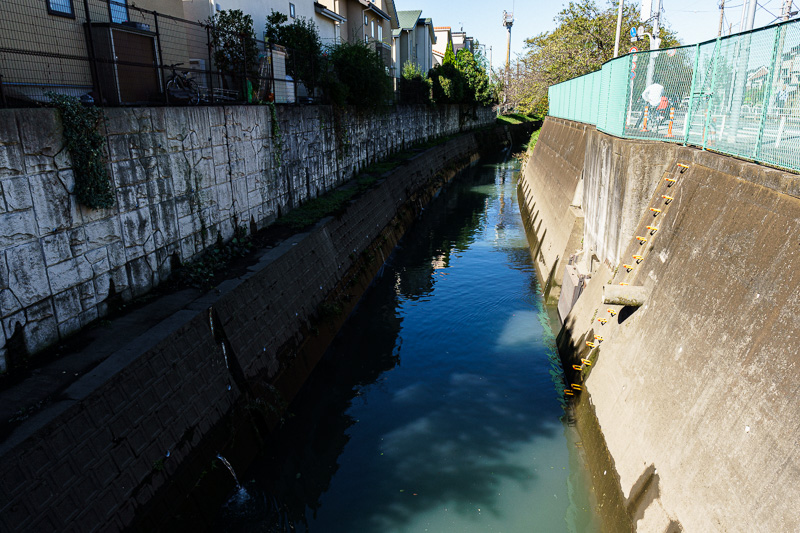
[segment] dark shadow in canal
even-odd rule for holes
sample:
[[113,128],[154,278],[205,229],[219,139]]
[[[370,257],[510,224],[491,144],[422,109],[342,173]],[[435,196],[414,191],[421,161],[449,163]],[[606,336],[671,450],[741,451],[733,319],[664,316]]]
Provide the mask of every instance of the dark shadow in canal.
[[[452,256],[466,250],[485,221],[488,194],[475,187],[495,182],[492,173],[473,169],[445,189],[403,239],[400,251],[390,258],[382,276],[366,294],[290,408],[291,414],[251,469],[240,477],[253,498],[246,510],[231,502],[220,512],[215,531],[323,531],[313,523],[350,438],[347,431],[356,423],[351,409],[368,401],[365,392],[382,385],[384,374],[400,364],[402,318],[398,310],[400,302],[428,297],[436,282],[435,270],[449,264]],[[339,509],[333,510],[337,531],[380,531],[403,524],[419,513],[455,502],[455,512],[472,513],[477,501],[484,512],[500,514],[496,495],[498,483],[509,480],[525,487],[537,477],[533,470],[509,463],[508,457],[537,436],[563,431],[550,407],[537,411],[536,402],[552,395],[552,390],[529,392],[523,376],[509,378],[508,382],[466,371],[449,375],[448,390],[432,390],[424,385],[395,392],[392,402],[408,402],[401,415],[386,409],[386,431],[380,432],[382,438],[364,449],[354,470],[362,469],[379,482],[364,492],[357,475],[337,489],[346,492],[348,483],[360,489],[356,501],[341,496]],[[524,394],[534,407],[526,413],[520,413],[508,396]],[[498,368],[507,365],[513,377],[514,353],[496,355]],[[521,253],[513,255],[519,267],[526,263]],[[536,276],[528,268],[534,285]]]

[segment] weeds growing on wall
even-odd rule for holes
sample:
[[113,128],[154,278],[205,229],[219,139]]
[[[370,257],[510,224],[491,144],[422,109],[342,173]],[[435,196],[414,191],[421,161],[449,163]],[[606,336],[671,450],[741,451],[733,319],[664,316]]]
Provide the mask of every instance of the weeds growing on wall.
[[174,273],[172,281],[178,286],[195,287],[204,290],[212,288],[217,275],[223,272],[228,265],[235,259],[246,256],[253,248],[253,244],[244,227],[237,227],[234,232],[234,237],[227,243],[223,243],[220,235],[218,235],[217,242],[212,248],[203,254],[201,258],[183,266]]
[[276,107],[274,102],[267,102],[270,108],[271,120],[271,140],[273,151],[273,160],[276,167],[280,168],[282,161],[283,141],[280,126],[277,115]]
[[105,139],[97,130],[97,126],[103,115],[99,108],[84,106],[76,97],[47,93],[51,103],[60,111],[63,128],[64,144],[71,156],[75,181],[75,193],[80,204],[94,209],[107,208],[114,204],[114,196],[106,168]]

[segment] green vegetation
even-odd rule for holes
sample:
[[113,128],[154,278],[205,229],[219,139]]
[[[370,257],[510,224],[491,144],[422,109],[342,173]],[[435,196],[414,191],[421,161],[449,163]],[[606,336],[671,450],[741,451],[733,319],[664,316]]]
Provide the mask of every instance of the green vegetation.
[[319,86],[322,72],[321,63],[322,46],[316,25],[313,21],[303,17],[296,18],[291,24],[286,24],[288,16],[273,10],[267,18],[265,34],[268,42],[287,47],[289,55],[286,62],[287,71],[293,78],[302,82],[308,90],[309,94],[313,94],[314,88]]
[[234,232],[234,237],[227,243],[223,243],[221,234],[217,234],[217,241],[214,247],[207,251],[197,260],[182,266],[173,273],[172,282],[180,286],[195,287],[204,290],[212,288],[216,277],[223,272],[230,263],[235,259],[246,256],[253,249],[253,244],[244,227],[237,227]]
[[392,90],[391,80],[387,74],[382,58],[373,49],[362,43],[352,43],[344,42],[328,49],[328,56],[331,67],[325,82],[331,102],[340,106],[348,104],[364,108],[374,108],[385,105],[391,100]]
[[539,118],[527,115],[520,114],[514,113],[510,113],[512,114],[501,115],[497,117],[497,123],[502,125],[505,124],[514,125],[523,123],[528,122],[533,122],[540,119]]
[[258,52],[252,17],[239,10],[223,10],[208,19],[211,40],[210,44],[214,50],[213,57],[216,69],[233,77],[234,80],[243,80],[247,77],[256,77],[258,72]]
[[[610,4],[603,8],[598,7],[594,0],[571,1],[556,17],[557,28],[526,39],[525,54],[509,69],[512,74],[509,85],[504,88],[505,101],[519,112],[541,117],[546,116],[548,107],[547,92],[549,86],[598,70],[604,62],[612,59],[614,50],[617,14],[617,6]],[[627,3],[623,9],[622,28],[639,26],[639,3]],[[674,32],[665,24],[660,28],[661,48],[668,48],[679,44]],[[628,31],[621,34],[620,53],[624,54],[632,45]]]
[[294,209],[278,220],[277,224],[299,231],[315,223],[325,217],[342,211],[347,204],[358,194],[368,189],[378,180],[375,176],[362,175],[356,178],[355,186],[341,188],[330,191]]
[[48,93],[49,100],[60,112],[63,129],[64,144],[71,156],[75,181],[75,193],[80,203],[94,209],[107,208],[113,206],[115,199],[106,168],[105,145],[105,137],[98,132],[97,127],[103,116],[101,108],[84,106],[76,97]]
[[430,97],[431,83],[420,67],[411,61],[407,61],[403,67],[402,76],[399,81],[400,102],[404,104],[426,104],[430,103]]

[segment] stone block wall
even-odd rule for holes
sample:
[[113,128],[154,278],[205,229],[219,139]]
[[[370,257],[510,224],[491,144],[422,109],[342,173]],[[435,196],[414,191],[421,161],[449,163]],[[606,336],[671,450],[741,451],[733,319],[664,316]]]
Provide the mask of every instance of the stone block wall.
[[[283,213],[343,183],[367,165],[414,143],[494,122],[491,110],[480,110],[477,120],[465,122],[457,107],[399,107],[382,113],[366,114],[353,111],[337,114],[329,107],[277,107],[278,135],[273,135],[272,115],[268,106],[107,109],[105,125],[109,174],[115,190],[116,205],[108,209],[90,210],[76,203],[70,157],[62,145],[60,118],[50,109],[0,110],[0,354],[0,371],[7,369],[8,357],[19,352],[35,353],[107,313],[110,296],[126,299],[146,293],[168,277],[176,261],[187,262],[215,243],[218,235],[229,240],[237,226],[251,231],[262,228]],[[8,346],[11,339],[16,339],[14,351]]]
[[[202,451],[213,430],[223,424],[235,406],[254,399],[253,393],[261,384],[294,375],[301,384],[317,362],[310,355],[281,349],[301,342],[320,305],[349,272],[355,276],[357,258],[368,249],[392,248],[393,242],[380,238],[388,233],[395,235],[392,223],[400,210],[411,206],[416,214],[421,207],[420,192],[429,188],[431,196],[442,183],[441,172],[474,158],[482,147],[498,147],[512,138],[508,126],[493,131],[464,135],[426,151],[397,168],[374,187],[355,200],[341,217],[328,217],[307,234],[298,235],[268,252],[247,274],[227,282],[175,314],[116,353],[129,362],[115,371],[105,362],[81,378],[51,402],[39,418],[40,427],[14,444],[5,443],[0,462],[0,531],[158,531],[158,522],[140,516],[149,509],[160,509],[164,515],[175,510],[175,500],[162,497],[169,490],[190,491],[197,477],[187,487],[174,482],[198,454],[207,465],[218,451]],[[297,391],[277,387],[287,400]]]

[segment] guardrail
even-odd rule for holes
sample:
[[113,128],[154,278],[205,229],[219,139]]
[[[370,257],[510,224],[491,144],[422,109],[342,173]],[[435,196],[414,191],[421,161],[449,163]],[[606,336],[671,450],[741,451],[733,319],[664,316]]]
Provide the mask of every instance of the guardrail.
[[723,153],[796,171],[800,170],[800,21],[791,21],[694,45],[661,50],[636,52],[605,62],[601,70],[549,87],[549,112],[551,116],[593,124],[601,131],[620,137],[639,139],[651,139],[695,145]]

